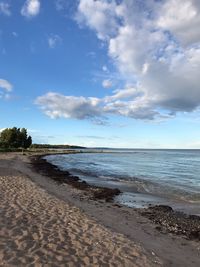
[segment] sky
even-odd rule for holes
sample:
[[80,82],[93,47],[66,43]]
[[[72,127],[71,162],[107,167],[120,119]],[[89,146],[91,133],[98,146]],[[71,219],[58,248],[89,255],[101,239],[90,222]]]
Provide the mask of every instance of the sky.
[[70,144],[94,147],[147,148],[200,148],[200,12],[200,0],[49,0],[0,0],[0,130],[9,127],[25,127],[33,138],[33,143],[64,144]]

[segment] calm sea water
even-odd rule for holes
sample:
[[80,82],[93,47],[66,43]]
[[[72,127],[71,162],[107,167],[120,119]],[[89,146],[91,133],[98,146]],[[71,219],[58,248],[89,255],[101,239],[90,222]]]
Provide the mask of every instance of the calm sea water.
[[52,155],[47,157],[48,161],[56,165],[62,169],[67,170],[92,184],[110,187],[116,187],[125,193],[118,198],[119,202],[125,202],[125,204],[138,203],[138,199],[144,202],[152,202],[156,201],[159,202],[163,199],[167,199],[183,201],[187,203],[200,203],[200,150],[140,150],[136,149],[132,150],[126,150],[118,149],[114,150],[110,150],[98,151],[101,153],[88,153],[57,155]]

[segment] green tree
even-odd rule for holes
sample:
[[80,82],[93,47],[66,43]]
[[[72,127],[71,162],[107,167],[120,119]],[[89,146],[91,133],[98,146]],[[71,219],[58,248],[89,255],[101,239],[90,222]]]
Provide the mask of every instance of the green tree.
[[25,128],[18,128],[14,127],[12,128],[7,128],[3,130],[0,134],[0,145],[1,147],[16,148],[22,147],[23,148],[27,148],[32,144],[32,140],[31,136],[28,136],[27,131]]
[[27,148],[31,146],[32,144],[32,137],[30,136],[28,136],[25,143],[25,148]]

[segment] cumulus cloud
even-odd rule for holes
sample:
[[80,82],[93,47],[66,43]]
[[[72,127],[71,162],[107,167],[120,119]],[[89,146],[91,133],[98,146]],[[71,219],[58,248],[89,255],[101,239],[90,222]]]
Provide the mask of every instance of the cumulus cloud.
[[37,98],[35,104],[39,106],[43,111],[46,115],[53,119],[60,118],[64,118],[68,119],[71,118],[81,120],[86,119],[91,121],[96,124],[101,125],[106,125],[108,120],[108,115],[116,115],[134,118],[135,119],[151,120],[157,117],[161,117],[159,113],[150,109],[148,105],[145,101],[137,101],[137,97],[133,101],[130,96],[137,96],[137,92],[134,88],[128,88],[126,91],[122,90],[118,90],[111,96],[107,96],[103,98],[81,97],[67,96],[53,92],[50,92],[44,95]]
[[54,48],[60,44],[62,43],[62,39],[59,35],[55,34],[52,34],[48,39],[48,43],[49,47],[53,49]]
[[3,14],[7,16],[11,16],[10,6],[11,5],[5,2],[0,2],[0,14]]
[[83,24],[87,25],[91,29],[96,31],[98,38],[103,40],[113,34],[116,34],[118,27],[115,14],[116,3],[113,1],[99,1],[88,0],[84,1],[79,1],[78,11],[76,15],[76,19],[79,24]]
[[[86,27],[95,32],[97,37],[107,48],[107,54],[117,71],[123,85],[120,89],[111,91],[110,95],[105,96],[101,98],[67,96],[51,92],[37,98],[36,102],[46,114],[52,118],[60,118],[58,117],[81,119],[88,119],[98,124],[104,124],[109,115],[114,115],[127,117],[144,120],[150,120],[167,118],[175,116],[179,112],[192,112],[200,107],[200,78],[199,74],[200,66],[200,2],[197,0],[173,0],[163,1],[151,0],[142,2],[135,0],[124,0],[120,1],[114,0],[80,0],[77,12],[75,19],[81,27]],[[102,70],[107,75],[102,85],[107,88],[111,86],[109,74],[112,78],[112,74],[105,65]]]
[[38,97],[35,102],[38,105],[44,110],[45,114],[52,118],[58,118],[62,117],[66,118],[85,119],[90,119],[92,120],[96,118],[101,116],[100,100],[96,98],[89,97],[89,98],[82,97],[66,96],[56,93],[52,92],[50,92],[46,94],[46,95]]
[[[104,0],[80,0],[76,17],[79,25],[86,27],[96,32],[97,37],[107,45],[108,56],[112,60],[123,80],[125,80],[124,88],[117,92],[113,92],[113,96],[104,98],[112,102],[107,103],[103,110],[109,113],[114,113],[136,118],[149,119],[159,116],[167,116],[174,115],[178,112],[188,112],[193,111],[200,106],[200,80],[199,76],[200,62],[200,5],[198,0],[177,0],[161,1],[151,0],[143,2],[141,6],[140,1],[132,0],[114,1]],[[132,85],[132,89],[127,89],[127,85]],[[124,97],[128,95],[128,100]]]
[[33,17],[39,14],[40,10],[40,1],[38,0],[26,0],[26,1],[23,6],[21,10],[21,14],[26,17],[29,18]]
[[162,14],[158,17],[157,24],[161,28],[170,30],[184,45],[192,44],[196,42],[199,42],[200,38],[200,33],[199,29],[200,23],[200,7],[199,0],[170,0],[165,2],[165,4],[161,7],[160,14]]

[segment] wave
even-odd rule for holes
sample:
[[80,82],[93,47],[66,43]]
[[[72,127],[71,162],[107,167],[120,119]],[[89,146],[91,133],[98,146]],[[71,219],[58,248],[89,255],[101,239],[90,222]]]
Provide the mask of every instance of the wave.
[[49,156],[45,158],[52,163],[56,165],[63,170],[67,170],[73,174],[79,176],[83,180],[85,180],[90,183],[94,183],[97,185],[111,187],[117,187],[123,192],[143,193],[171,199],[184,201],[192,203],[195,202],[195,203],[200,202],[200,192],[195,190],[195,188],[190,186],[184,187],[184,185],[176,185],[174,182],[170,184],[169,181],[165,181],[161,180],[157,181],[152,181],[151,178],[129,176],[125,174],[117,174],[112,172],[112,168],[109,173],[108,170],[104,171],[102,166],[94,162],[86,161],[89,166],[93,165],[94,168],[87,169],[86,163],[81,166],[81,162],[77,161],[75,164],[73,161],[73,166],[69,164],[66,164],[66,160],[61,157],[57,158]]
[[179,187],[171,186],[164,183],[160,183],[148,180],[143,179],[138,177],[127,177],[120,175],[115,176],[113,175],[98,175],[97,173],[85,170],[82,170],[74,168],[71,168],[67,170],[74,174],[79,175],[82,180],[86,179],[88,183],[92,179],[96,185],[101,185],[111,187],[115,186],[119,188],[123,192],[143,193],[171,199],[184,201],[192,203],[200,202],[200,193],[192,192],[187,191]]

